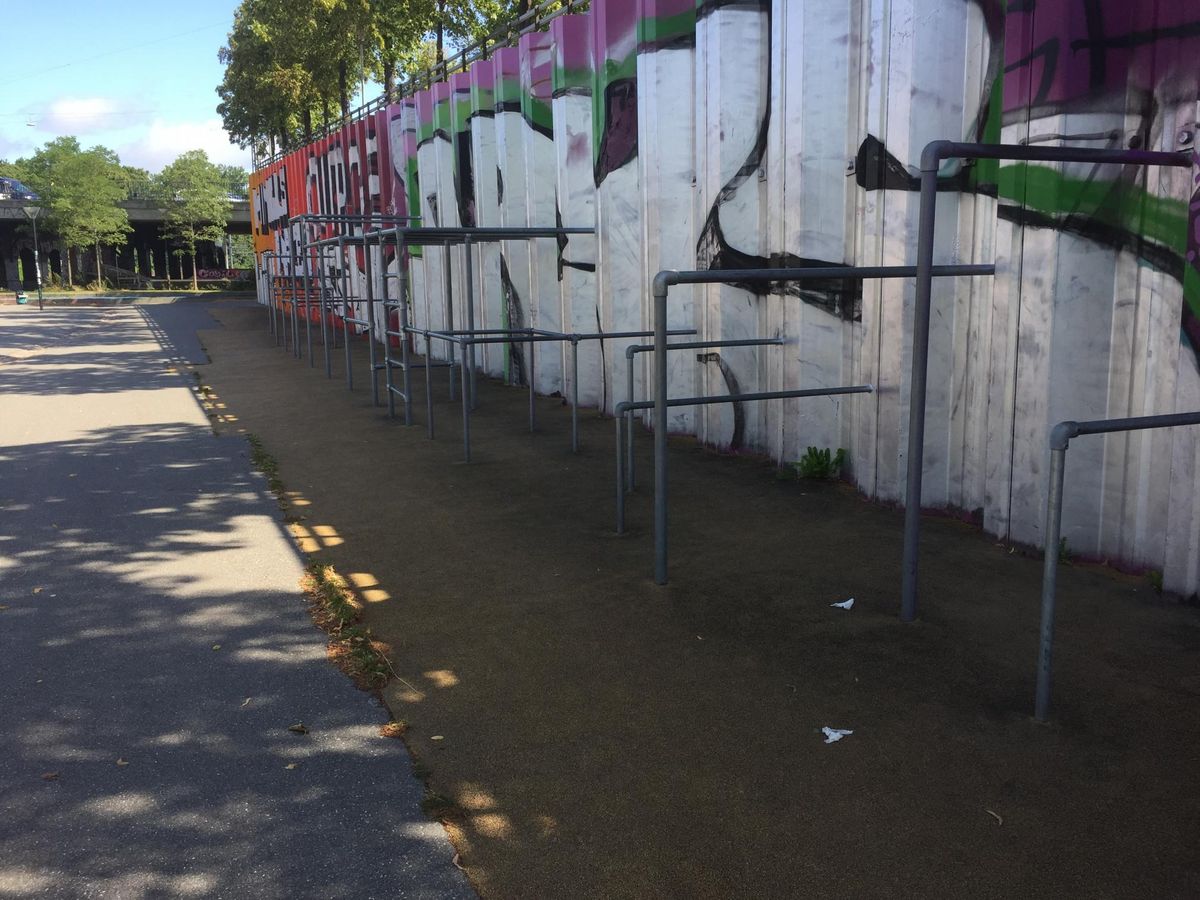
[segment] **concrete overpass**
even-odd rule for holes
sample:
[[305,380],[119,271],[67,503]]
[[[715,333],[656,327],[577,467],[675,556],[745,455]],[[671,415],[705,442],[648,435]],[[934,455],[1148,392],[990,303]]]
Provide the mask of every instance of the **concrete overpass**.
[[[178,280],[181,261],[170,254],[170,249],[160,234],[166,212],[153,200],[131,199],[118,204],[127,211],[132,231],[122,249],[102,248],[104,265],[161,279],[169,273]],[[21,286],[18,277],[18,260],[24,260],[23,270],[33,275],[33,243],[30,231],[18,227],[29,222],[22,209],[31,201],[0,199],[0,290],[15,290]],[[39,239],[43,275],[62,272],[63,250],[56,238],[39,228]],[[230,217],[226,229],[228,234],[251,234],[251,223],[248,200],[233,200]],[[197,263],[200,268],[228,268],[223,247],[209,244],[199,248]],[[95,273],[94,255],[87,247],[83,249],[83,274],[77,262],[72,268],[77,281]],[[182,277],[190,278],[190,260],[182,260]],[[26,287],[32,287],[32,278],[26,278]]]

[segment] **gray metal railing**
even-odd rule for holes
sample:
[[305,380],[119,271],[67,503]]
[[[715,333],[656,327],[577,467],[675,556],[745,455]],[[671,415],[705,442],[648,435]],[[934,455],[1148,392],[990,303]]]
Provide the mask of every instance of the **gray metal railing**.
[[1021,161],[1076,162],[1148,166],[1191,167],[1192,161],[1187,153],[1001,144],[960,143],[941,140],[928,143],[922,152],[918,235],[916,293],[911,361],[906,494],[902,576],[901,621],[915,620],[918,609],[918,571],[931,301],[931,280],[934,274],[933,258],[938,169],[942,160],[958,158]]
[[[667,399],[667,303],[669,286],[680,284],[694,284],[794,282],[823,279],[864,279],[913,277],[919,272],[916,266],[830,266],[805,268],[772,268],[686,271],[662,270],[654,277],[652,285],[655,331],[654,457],[655,463],[654,527],[655,541],[655,582],[660,585],[666,584],[668,551],[667,542],[667,408],[673,403]],[[994,275],[994,264],[957,264],[930,267],[931,277]],[[737,395],[723,402],[736,402]]]
[[1043,723],[1047,720],[1051,693],[1053,644],[1057,575],[1061,534],[1061,519],[1065,474],[1066,454],[1071,439],[1078,436],[1195,425],[1200,425],[1200,411],[1184,413],[1076,422],[1070,421],[1060,422],[1051,429],[1049,442],[1050,465],[1046,505],[1043,573],[1035,703],[1035,718]]

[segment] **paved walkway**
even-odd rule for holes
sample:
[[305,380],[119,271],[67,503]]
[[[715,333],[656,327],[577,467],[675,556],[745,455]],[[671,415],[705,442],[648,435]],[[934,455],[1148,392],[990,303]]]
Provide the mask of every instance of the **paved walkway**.
[[[421,791],[402,743],[377,736],[387,713],[324,660],[324,638],[311,624],[296,585],[302,568],[261,477],[252,473],[244,440],[214,436],[193,397],[186,363],[205,362],[194,331],[216,326],[200,303],[93,309],[0,309],[0,897],[472,897],[442,830],[419,813]],[[288,732],[299,721],[311,729],[306,736]]]

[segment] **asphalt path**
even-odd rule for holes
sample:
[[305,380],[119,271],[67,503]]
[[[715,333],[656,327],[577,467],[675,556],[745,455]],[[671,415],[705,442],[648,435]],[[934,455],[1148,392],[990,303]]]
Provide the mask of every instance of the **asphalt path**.
[[[378,736],[387,712],[326,662],[324,637],[310,623],[297,584],[303,567],[242,438],[215,436],[193,395],[190,367],[207,361],[195,332],[217,326],[200,302],[105,308],[0,308],[0,897],[474,898],[443,831],[420,813],[421,790],[402,742]],[[303,722],[307,735],[288,731]]]

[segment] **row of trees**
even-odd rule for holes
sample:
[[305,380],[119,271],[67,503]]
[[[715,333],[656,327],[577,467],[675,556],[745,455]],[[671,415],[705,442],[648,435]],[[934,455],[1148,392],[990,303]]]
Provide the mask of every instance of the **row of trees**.
[[100,246],[124,246],[131,229],[126,211],[118,204],[132,196],[153,200],[165,210],[163,236],[176,244],[176,254],[192,258],[193,288],[197,288],[195,259],[197,246],[202,241],[222,241],[230,211],[230,195],[244,191],[248,174],[240,168],[213,164],[202,149],[185,152],[157,174],[121,164],[116,153],[100,145],[84,150],[74,136],[53,139],[30,156],[11,163],[0,161],[0,176],[16,178],[38,194],[43,212],[40,221],[45,231],[57,237],[66,250],[64,275],[67,285],[73,282],[71,259],[73,249],[94,249],[98,279],[102,279]]
[[398,83],[442,61],[447,46],[459,46],[483,38],[503,23],[528,11],[530,0],[242,0],[219,58],[225,66],[225,76],[217,91],[221,101],[217,108],[233,141],[262,154],[291,149],[312,141],[315,131],[348,116],[355,86],[369,80],[381,85],[385,98],[392,99]]

